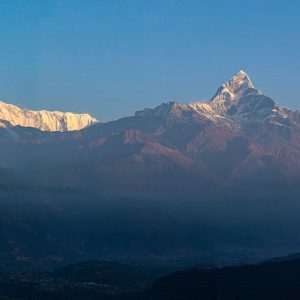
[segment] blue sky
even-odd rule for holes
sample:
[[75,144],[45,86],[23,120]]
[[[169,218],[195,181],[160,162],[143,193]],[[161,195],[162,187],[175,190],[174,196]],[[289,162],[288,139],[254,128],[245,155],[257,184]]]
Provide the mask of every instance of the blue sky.
[[0,0],[0,99],[27,108],[87,112],[103,120],[108,120],[131,114],[145,107],[153,107],[165,101],[175,100],[181,102],[186,102],[210,98],[215,92],[219,85],[241,69],[248,73],[256,86],[279,103],[300,110],[299,86],[300,82],[300,1],[242,0],[98,0],[25,0]]

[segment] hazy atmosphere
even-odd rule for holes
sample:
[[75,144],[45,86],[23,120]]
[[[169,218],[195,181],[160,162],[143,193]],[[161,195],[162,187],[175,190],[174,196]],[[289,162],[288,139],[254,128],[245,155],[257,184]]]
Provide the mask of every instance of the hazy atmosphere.
[[27,0],[0,1],[0,299],[11,300],[246,300],[300,300],[300,99],[299,95],[300,53],[300,1],[240,0]]

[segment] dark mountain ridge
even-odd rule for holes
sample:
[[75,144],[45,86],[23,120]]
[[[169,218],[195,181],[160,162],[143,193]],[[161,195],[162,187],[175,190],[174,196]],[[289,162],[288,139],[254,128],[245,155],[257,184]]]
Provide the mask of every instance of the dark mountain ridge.
[[185,271],[180,271],[160,279],[154,283],[151,289],[149,299],[170,299],[174,300],[185,299],[201,299],[205,300],[220,299],[224,300],[235,299],[251,300],[256,299],[270,299],[275,300],[294,299],[298,299],[300,295],[300,285],[299,281],[300,263],[299,259],[293,260],[244,266],[205,270],[193,269]]
[[299,275],[300,269],[300,260],[296,258],[256,264],[221,268],[214,268],[209,266],[177,270],[173,267],[163,267],[143,266],[105,261],[91,260],[60,267],[50,272],[33,272],[0,274],[0,296],[4,299],[77,299],[84,299],[137,300],[141,299],[150,300],[170,299],[175,300],[193,300],[197,299],[206,300],[220,299],[224,300],[239,299],[245,300],[264,299],[280,300],[291,299],[299,299],[300,293]]

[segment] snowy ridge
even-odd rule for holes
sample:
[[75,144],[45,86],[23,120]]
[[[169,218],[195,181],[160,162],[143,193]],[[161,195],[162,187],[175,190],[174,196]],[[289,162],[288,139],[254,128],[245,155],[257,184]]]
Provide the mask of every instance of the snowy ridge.
[[157,117],[165,118],[167,122],[204,122],[208,120],[214,122],[230,122],[259,121],[276,118],[278,123],[282,123],[280,120],[287,117],[288,110],[278,107],[271,98],[263,95],[259,90],[255,88],[250,78],[245,72],[241,70],[228,81],[222,85],[212,99],[206,102],[198,102],[186,104],[181,104],[174,102],[164,103],[153,109],[147,109],[136,112],[136,116],[142,116],[151,115]]
[[[230,125],[234,123],[240,126],[243,122],[256,121],[267,121],[284,126],[287,122],[286,119],[298,123],[300,122],[300,114],[279,106],[270,98],[262,94],[259,90],[255,88],[250,78],[245,72],[241,70],[228,81],[222,85],[212,99],[206,102],[197,102],[185,104],[174,102],[164,103],[152,109],[145,109],[135,113],[135,117],[148,117],[161,119],[168,127],[175,123],[190,123],[221,122]],[[25,110],[13,105],[0,101],[0,127],[6,128],[19,125],[20,126],[37,128],[43,131],[68,131],[79,130],[96,122],[96,119],[87,114],[76,114],[68,112],[50,111],[43,110],[39,111]]]
[[211,107],[221,115],[227,115],[228,110],[234,105],[236,105],[241,98],[250,95],[257,96],[262,95],[254,86],[248,75],[243,71],[241,70],[226,83],[221,86],[218,90],[216,94],[210,101]]
[[17,106],[13,105],[0,101],[0,127],[6,127],[4,128],[15,126],[31,127],[39,129],[43,131],[69,131],[78,130],[97,122],[96,119],[87,114],[76,114],[68,112],[50,111],[43,110],[39,111],[27,110],[22,109]]

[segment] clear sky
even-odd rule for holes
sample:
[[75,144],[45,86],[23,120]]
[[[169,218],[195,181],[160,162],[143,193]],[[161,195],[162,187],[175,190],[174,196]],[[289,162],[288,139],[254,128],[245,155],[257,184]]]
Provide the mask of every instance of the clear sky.
[[186,102],[210,98],[215,92],[219,85],[241,69],[248,73],[256,86],[279,103],[300,110],[300,0],[223,0],[32,0],[0,0],[0,35],[1,39],[0,52],[0,99],[26,108],[86,112],[90,113],[100,119],[107,120],[133,114],[137,110],[147,107],[153,107],[165,101],[173,101]]

